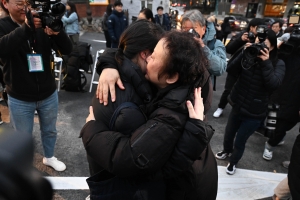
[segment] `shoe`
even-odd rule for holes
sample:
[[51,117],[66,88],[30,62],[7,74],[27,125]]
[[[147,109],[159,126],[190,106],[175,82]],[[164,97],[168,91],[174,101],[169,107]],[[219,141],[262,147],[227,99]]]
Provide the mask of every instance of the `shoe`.
[[89,195],[84,199],[86,200],[90,200],[90,195]]
[[1,118],[0,119],[0,125],[4,123],[3,122]]
[[222,160],[226,159],[226,158],[231,156],[231,153],[226,153],[224,150],[219,152],[215,155],[216,158]]
[[273,155],[273,151],[271,150],[270,146],[266,141],[265,145],[264,154],[263,152],[263,157],[264,159],[269,161],[270,160],[271,160]]
[[227,166],[226,171],[227,174],[232,175],[235,173],[236,168],[234,164],[229,163]]
[[44,164],[53,168],[57,171],[64,171],[66,169],[66,165],[62,162],[58,160],[57,159],[56,157],[48,158],[44,157],[43,160],[43,164]]
[[290,162],[291,161],[285,161],[283,162],[282,163],[283,167],[287,168],[288,170]]
[[223,112],[223,109],[221,108],[219,108],[214,112],[213,117],[217,118],[220,117]]
[[285,141],[283,140],[282,140],[276,145],[279,146],[284,145]]
[[4,100],[1,96],[0,98],[0,102],[4,101]]

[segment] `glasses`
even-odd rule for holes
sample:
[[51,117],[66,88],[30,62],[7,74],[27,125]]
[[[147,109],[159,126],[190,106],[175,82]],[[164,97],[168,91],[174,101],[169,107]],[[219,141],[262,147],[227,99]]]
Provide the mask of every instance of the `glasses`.
[[31,5],[30,4],[25,2],[26,3],[20,2],[18,2],[15,4],[18,9],[21,10],[25,9],[26,6],[28,9],[31,9]]

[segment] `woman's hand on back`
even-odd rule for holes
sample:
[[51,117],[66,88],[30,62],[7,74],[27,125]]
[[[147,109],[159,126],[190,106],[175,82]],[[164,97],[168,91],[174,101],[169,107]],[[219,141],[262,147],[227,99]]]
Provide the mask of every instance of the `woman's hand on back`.
[[204,118],[204,110],[203,99],[201,97],[201,87],[197,88],[196,87],[194,93],[195,101],[195,105],[193,106],[190,100],[187,101],[187,106],[189,114],[189,117],[195,119],[203,120]]
[[104,68],[99,78],[99,80],[96,92],[96,98],[98,98],[100,103],[102,103],[105,105],[109,104],[108,103],[108,93],[110,92],[112,102],[114,102],[116,98],[115,89],[115,84],[117,84],[120,89],[124,90],[125,88],[120,78],[119,72],[115,69],[110,68],[106,68],[105,70]]

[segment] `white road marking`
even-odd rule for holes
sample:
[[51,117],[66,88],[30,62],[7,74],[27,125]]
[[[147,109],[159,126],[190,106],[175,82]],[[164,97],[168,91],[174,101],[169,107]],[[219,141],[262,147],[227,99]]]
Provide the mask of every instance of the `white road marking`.
[[[241,200],[239,199],[248,200],[259,199],[268,197],[273,196],[273,192],[278,183],[285,178],[288,174],[277,173],[265,172],[250,170],[246,170],[237,168],[235,175],[226,175],[226,167],[218,166],[219,183],[218,184],[218,193],[217,200]],[[58,190],[89,190],[86,180],[89,177],[46,177],[52,185],[53,189]]]

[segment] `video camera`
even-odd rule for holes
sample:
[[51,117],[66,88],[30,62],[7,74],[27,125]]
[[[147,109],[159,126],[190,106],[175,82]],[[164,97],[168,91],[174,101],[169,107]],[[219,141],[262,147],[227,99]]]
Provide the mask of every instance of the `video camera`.
[[256,59],[258,55],[262,55],[261,54],[260,50],[264,50],[264,48],[268,48],[265,44],[264,42],[267,37],[268,30],[267,26],[263,25],[259,25],[256,30],[257,32],[257,36],[259,40],[259,43],[254,43],[250,46],[245,49],[244,54],[244,58],[248,59],[246,60]]
[[296,53],[300,54],[300,28],[299,19],[300,17],[297,15],[293,15],[289,17],[289,24],[292,24],[294,29],[290,35],[290,37],[287,42],[284,42],[284,43],[280,45],[279,52],[279,53],[286,54],[290,54],[293,52],[298,52]]
[[39,13],[39,18],[40,18],[42,22],[42,27],[44,28],[47,26],[53,30],[55,32],[60,32],[63,28],[63,24],[61,20],[61,19],[64,14],[66,9],[64,4],[59,1],[61,0],[41,0],[37,1],[31,0],[27,0],[26,3],[32,6],[30,7]]

